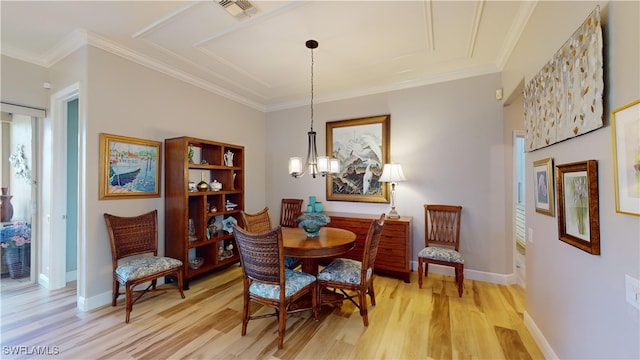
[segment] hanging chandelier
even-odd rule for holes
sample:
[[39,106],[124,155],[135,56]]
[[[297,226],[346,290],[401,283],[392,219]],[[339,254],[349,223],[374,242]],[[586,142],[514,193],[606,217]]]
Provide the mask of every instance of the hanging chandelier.
[[308,170],[314,179],[319,174],[324,177],[326,174],[339,172],[339,160],[335,158],[331,158],[327,156],[318,156],[316,141],[316,133],[313,128],[314,116],[314,81],[314,61],[313,50],[318,47],[318,42],[314,40],[307,40],[305,46],[311,50],[311,101],[310,110],[311,126],[308,135],[308,146],[306,162],[303,166],[300,157],[291,157],[289,160],[289,174],[296,178],[303,176]]

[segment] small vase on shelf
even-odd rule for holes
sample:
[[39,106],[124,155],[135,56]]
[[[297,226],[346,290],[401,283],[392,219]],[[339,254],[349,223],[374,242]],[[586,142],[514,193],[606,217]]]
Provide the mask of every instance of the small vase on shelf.
[[4,187],[5,188],[1,188],[1,193],[0,198],[1,202],[0,207],[0,222],[8,222],[12,220],[13,214],[13,207],[11,201],[12,196],[8,194],[8,188]]

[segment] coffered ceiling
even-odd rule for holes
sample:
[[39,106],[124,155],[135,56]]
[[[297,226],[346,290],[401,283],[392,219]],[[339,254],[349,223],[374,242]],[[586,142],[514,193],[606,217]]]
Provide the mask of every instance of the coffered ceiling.
[[253,1],[253,14],[231,15],[216,1],[2,1],[1,5],[1,53],[5,55],[49,67],[79,47],[89,44],[124,57],[210,91],[263,111],[268,111],[308,104],[310,92],[311,52],[304,46],[307,39],[315,39],[320,43],[315,52],[314,80],[316,101],[320,102],[416,86],[501,71],[535,5],[534,1]]

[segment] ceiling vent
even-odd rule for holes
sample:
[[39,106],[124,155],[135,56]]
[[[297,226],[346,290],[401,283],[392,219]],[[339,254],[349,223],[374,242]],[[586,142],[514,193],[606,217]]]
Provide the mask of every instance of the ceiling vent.
[[218,0],[218,3],[230,14],[235,17],[243,15],[251,16],[257,12],[257,10],[253,4],[246,0]]

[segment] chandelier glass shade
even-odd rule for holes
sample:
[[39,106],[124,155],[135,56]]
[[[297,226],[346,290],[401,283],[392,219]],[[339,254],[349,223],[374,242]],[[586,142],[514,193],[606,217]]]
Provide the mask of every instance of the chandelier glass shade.
[[288,167],[289,174],[296,178],[303,176],[308,171],[314,179],[318,175],[326,176],[326,174],[335,173],[339,173],[339,160],[325,156],[318,156],[316,141],[316,133],[313,128],[314,114],[314,82],[314,61],[313,50],[318,47],[318,42],[314,40],[308,40],[305,46],[311,50],[311,99],[310,112],[311,124],[310,131],[307,133],[308,137],[308,145],[306,161],[303,165],[301,157],[290,157]]

